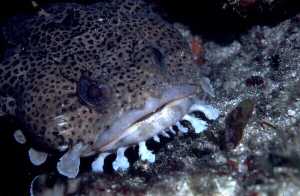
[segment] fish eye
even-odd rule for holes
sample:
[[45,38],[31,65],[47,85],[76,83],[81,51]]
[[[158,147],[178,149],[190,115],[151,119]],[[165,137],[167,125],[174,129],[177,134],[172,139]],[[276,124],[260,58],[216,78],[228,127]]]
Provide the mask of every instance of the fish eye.
[[159,67],[164,67],[164,57],[162,52],[158,49],[154,47],[150,48],[152,49],[152,52],[154,56],[154,58],[157,64],[161,66]]
[[82,103],[87,105],[93,108],[97,108],[102,107],[107,103],[111,94],[110,89],[107,85],[102,84],[98,84],[97,82],[92,80],[86,76],[82,76],[79,81],[77,87],[77,91],[79,98]]

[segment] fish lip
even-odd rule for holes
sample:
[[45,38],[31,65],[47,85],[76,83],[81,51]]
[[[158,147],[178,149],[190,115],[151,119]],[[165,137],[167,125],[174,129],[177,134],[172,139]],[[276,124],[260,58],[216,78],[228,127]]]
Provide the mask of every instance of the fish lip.
[[[196,97],[198,92],[196,86],[190,85],[181,85],[179,86],[174,86],[165,90],[163,94],[160,98],[155,98],[151,97],[146,100],[144,108],[140,110],[133,110],[126,113],[123,113],[111,127],[111,128],[101,133],[96,137],[95,146],[95,151],[97,152],[112,151],[122,146],[116,144],[124,137],[124,133],[137,123],[142,122],[150,118],[158,112],[158,109],[162,110],[168,106],[175,101],[178,101],[194,97]],[[139,141],[145,141],[144,139]],[[150,138],[149,136],[146,140]]]

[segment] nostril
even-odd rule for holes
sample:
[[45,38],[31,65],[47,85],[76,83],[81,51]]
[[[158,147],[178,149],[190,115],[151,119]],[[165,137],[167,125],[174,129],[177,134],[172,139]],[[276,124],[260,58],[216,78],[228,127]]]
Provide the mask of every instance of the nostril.
[[81,102],[89,106],[98,108],[100,107],[104,107],[104,106],[109,99],[111,93],[109,88],[107,85],[101,84],[97,84],[97,82],[92,80],[89,78],[85,76],[82,76],[79,81],[77,87],[77,92]]

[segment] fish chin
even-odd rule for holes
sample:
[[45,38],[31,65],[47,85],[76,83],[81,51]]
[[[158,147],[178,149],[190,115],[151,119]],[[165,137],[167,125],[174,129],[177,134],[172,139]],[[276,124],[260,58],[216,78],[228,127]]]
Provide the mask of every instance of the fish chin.
[[151,138],[182,119],[188,112],[197,99],[196,96],[196,89],[192,86],[187,85],[185,86],[179,86],[168,89],[165,92],[160,98],[148,98],[143,109],[131,111],[128,113],[122,115],[110,129],[99,134],[96,140],[96,150],[103,152],[108,151],[113,151],[121,147],[128,147],[126,146],[134,145]]

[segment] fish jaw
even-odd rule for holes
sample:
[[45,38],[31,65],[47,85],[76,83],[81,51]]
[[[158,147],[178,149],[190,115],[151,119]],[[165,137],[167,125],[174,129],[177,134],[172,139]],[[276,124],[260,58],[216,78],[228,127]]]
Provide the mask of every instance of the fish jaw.
[[175,100],[168,104],[159,111],[156,112],[147,118],[141,121],[135,123],[131,126],[125,130],[120,133],[119,137],[115,138],[106,144],[100,145],[100,151],[110,151],[123,146],[128,146],[140,143],[140,142],[145,141],[149,139],[158,134],[165,129],[171,126],[176,122],[180,120],[186,114],[193,103],[194,98],[191,96],[187,97],[177,100]]
[[144,109],[131,111],[122,115],[111,128],[99,134],[96,139],[95,146],[95,151],[101,152],[112,151],[121,147],[134,145],[151,138],[167,128],[171,126],[181,119],[184,115],[188,113],[196,99],[196,89],[192,86],[179,86],[172,88],[166,90],[160,98],[155,98],[151,97],[146,100]]

